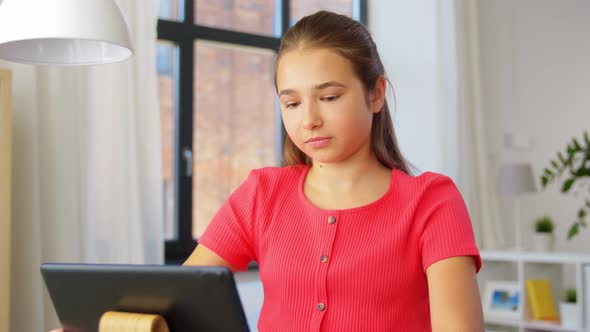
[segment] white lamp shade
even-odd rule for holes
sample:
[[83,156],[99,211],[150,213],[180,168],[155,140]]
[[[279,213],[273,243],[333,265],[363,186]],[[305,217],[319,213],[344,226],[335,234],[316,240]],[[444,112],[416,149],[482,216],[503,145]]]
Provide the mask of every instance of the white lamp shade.
[[126,59],[133,54],[130,37],[125,20],[117,4],[112,0],[0,0],[0,58],[14,62],[41,64],[66,65],[87,65],[112,62]]
[[502,165],[498,172],[497,187],[499,194],[510,195],[517,195],[536,191],[535,179],[532,168],[530,164],[522,163],[524,164],[510,164]]

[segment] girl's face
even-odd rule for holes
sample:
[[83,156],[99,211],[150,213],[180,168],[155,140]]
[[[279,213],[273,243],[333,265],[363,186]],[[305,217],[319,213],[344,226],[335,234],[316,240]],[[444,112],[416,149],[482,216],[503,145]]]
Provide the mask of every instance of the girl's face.
[[295,145],[315,162],[332,163],[344,161],[362,151],[370,152],[370,139],[373,113],[379,112],[383,106],[385,83],[383,78],[379,80],[374,92],[370,92],[369,102],[362,83],[357,77],[352,65],[348,60],[337,53],[328,49],[297,49],[282,55],[277,68],[277,83],[282,117],[287,133]]

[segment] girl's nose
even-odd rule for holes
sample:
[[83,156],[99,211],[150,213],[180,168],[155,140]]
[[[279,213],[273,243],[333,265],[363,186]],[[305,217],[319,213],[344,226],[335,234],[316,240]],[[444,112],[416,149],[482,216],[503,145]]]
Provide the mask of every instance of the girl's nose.
[[320,115],[316,105],[314,103],[310,103],[304,107],[302,114],[302,124],[303,128],[309,130],[317,128],[322,126],[323,122]]

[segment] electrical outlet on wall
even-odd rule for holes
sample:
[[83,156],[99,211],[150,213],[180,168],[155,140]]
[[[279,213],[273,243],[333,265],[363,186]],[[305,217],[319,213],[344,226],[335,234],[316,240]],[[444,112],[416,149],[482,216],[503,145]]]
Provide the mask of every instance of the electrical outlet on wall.
[[532,148],[532,140],[530,136],[520,133],[504,133],[504,147],[508,149],[512,149],[522,151],[530,151]]

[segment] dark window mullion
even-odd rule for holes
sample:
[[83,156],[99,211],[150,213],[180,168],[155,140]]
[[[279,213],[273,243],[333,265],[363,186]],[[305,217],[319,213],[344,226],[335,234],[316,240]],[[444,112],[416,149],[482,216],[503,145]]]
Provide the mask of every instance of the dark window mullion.
[[189,24],[191,25],[195,23],[195,15],[194,17],[195,9],[194,11],[195,6],[194,2],[199,0],[178,0],[181,1],[185,1],[184,23]]
[[282,36],[286,33],[290,26],[290,1],[288,0],[281,0],[281,12],[278,14],[281,15],[281,36]]
[[360,11],[360,15],[359,20],[362,24],[366,26],[368,21],[367,18],[367,0],[354,0],[359,2],[358,6],[359,6]]
[[160,40],[167,40],[172,41],[176,43],[180,43],[186,34],[185,29],[185,24],[183,23],[171,21],[163,20],[158,20],[157,31],[159,41]]
[[192,39],[185,38],[179,43],[180,51],[180,64],[179,79],[180,83],[179,96],[179,111],[177,117],[176,127],[177,131],[177,147],[175,150],[175,158],[177,162],[176,174],[178,181],[176,201],[178,206],[177,211],[178,239],[181,243],[193,242],[192,237],[192,164],[187,161],[186,151],[192,152],[193,112],[193,92],[194,44]]
[[185,151],[192,151],[192,136],[193,124],[192,120],[193,96],[193,79],[192,74],[194,65],[193,60],[194,55],[193,40],[186,34],[182,39],[176,41],[179,48],[179,73],[178,110],[175,114],[174,120],[175,124],[174,155],[174,197],[175,203],[174,222],[177,227],[177,236],[175,241],[166,241],[165,250],[166,263],[182,263],[194,248],[197,242],[192,238],[192,177],[187,174],[189,164],[184,155]]
[[214,41],[237,45],[268,49],[278,50],[280,42],[280,38],[267,36],[258,35],[236,31],[198,25],[194,25],[189,28],[194,39],[203,40]]
[[178,228],[177,241],[169,241],[166,245],[166,261],[170,263],[181,263],[190,253],[196,244],[192,236],[192,163],[188,163],[184,151],[192,151],[193,113],[193,93],[194,44],[190,29],[193,24],[194,10],[193,0],[185,0],[184,22],[180,23],[169,22],[165,21],[160,24],[158,29],[165,33],[169,31],[171,36],[163,36],[172,38],[178,43],[179,49],[179,104],[178,111],[175,117],[175,169],[175,201],[176,205],[174,221]]

